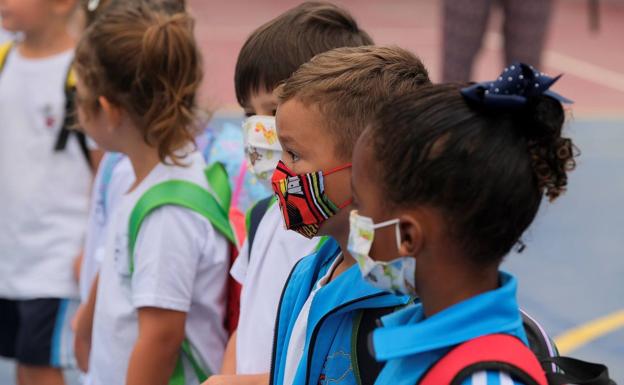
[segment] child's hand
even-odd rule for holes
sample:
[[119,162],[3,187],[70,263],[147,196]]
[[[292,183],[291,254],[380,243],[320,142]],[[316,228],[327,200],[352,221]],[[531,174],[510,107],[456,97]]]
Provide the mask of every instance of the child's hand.
[[90,340],[83,337],[80,333],[76,333],[78,325],[81,321],[81,317],[84,317],[85,305],[80,305],[76,312],[75,316],[72,319],[71,325],[72,329],[75,333],[74,342],[74,353],[78,367],[81,371],[86,373],[88,370],[88,366],[90,350]]
[[269,374],[247,375],[214,375],[208,378],[202,385],[269,385]]
[[74,259],[73,268],[73,272],[74,278],[78,283],[80,278],[83,258],[83,253],[81,250],[81,253]]

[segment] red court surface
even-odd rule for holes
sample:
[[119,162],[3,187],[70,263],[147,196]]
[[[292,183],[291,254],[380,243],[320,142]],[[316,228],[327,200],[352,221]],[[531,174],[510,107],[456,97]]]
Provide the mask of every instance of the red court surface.
[[[573,114],[578,117],[605,118],[624,117],[624,8],[624,0],[600,0],[600,30],[595,32],[589,31],[588,0],[559,0],[554,2],[554,10],[544,56],[545,70],[551,74],[566,73],[564,77],[556,87],[557,91],[576,101]],[[197,33],[204,54],[205,70],[204,97],[213,108],[224,108],[230,112],[236,105],[233,87],[233,72],[238,51],[249,33],[258,26],[299,2],[290,0],[228,1],[202,0],[189,0],[190,7],[197,19]],[[441,67],[441,27],[442,23],[441,4],[438,0],[345,0],[336,2],[352,12],[361,26],[369,32],[378,44],[394,44],[410,49],[421,57],[429,69],[434,81],[438,81]],[[490,27],[475,69],[474,80],[487,80],[498,73],[504,64],[501,52],[501,18],[499,12],[494,12],[490,20]]]

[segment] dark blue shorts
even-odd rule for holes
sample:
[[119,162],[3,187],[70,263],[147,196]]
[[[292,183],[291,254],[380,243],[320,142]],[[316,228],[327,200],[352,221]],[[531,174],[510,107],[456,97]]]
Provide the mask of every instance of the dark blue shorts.
[[41,366],[63,367],[67,366],[64,358],[67,354],[68,338],[67,333],[69,329],[68,320],[72,312],[71,300],[54,298],[45,298],[41,299],[19,300],[0,299],[0,356],[13,359],[21,364]]

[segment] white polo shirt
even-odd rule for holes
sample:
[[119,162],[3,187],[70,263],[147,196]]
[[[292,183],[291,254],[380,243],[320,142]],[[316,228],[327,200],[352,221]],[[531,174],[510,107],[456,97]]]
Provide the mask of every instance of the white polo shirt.
[[[151,187],[163,181],[175,179],[189,181],[208,188],[203,171],[205,163],[200,153],[194,152],[183,160],[188,167],[161,164],[157,165],[141,184],[131,192],[123,196],[109,226],[104,259],[101,266],[95,315],[89,374],[93,385],[124,384],[132,351],[138,336],[138,308],[151,307],[187,312],[186,335],[203,366],[215,372],[220,369],[227,337],[224,325],[226,282],[229,263],[229,248],[226,239],[215,231],[207,219],[187,209],[175,206],[165,206],[157,209],[144,220],[136,242],[133,275],[129,273],[128,228],[130,214],[140,197]],[[197,383],[192,370],[186,370],[187,385]]]
[[120,154],[107,153],[102,160],[93,184],[84,251],[79,283],[81,302],[86,302],[94,279],[98,271],[105,252],[105,242],[109,219],[123,195],[128,191],[135,179],[131,163],[127,157]]
[[242,286],[240,315],[237,332],[236,361],[236,374],[253,374],[268,373],[270,369],[274,331],[276,316],[283,288],[294,265],[302,258],[314,252],[319,242],[319,238],[309,239],[295,232],[284,229],[282,215],[278,204],[272,204],[260,222],[250,256],[246,240],[231,270],[231,274]]
[[92,177],[88,164],[75,137],[71,136],[64,151],[56,152],[54,148],[65,115],[65,98],[64,91],[67,72],[74,53],[69,51],[43,59],[24,59],[15,48],[10,51],[0,76],[0,298],[21,299],[44,298],[78,298],[78,287],[73,275],[73,262],[82,249],[89,205],[89,194]]

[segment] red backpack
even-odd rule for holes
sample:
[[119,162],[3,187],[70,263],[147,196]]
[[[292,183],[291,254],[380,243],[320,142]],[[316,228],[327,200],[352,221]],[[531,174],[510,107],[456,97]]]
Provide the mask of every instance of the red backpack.
[[608,369],[604,365],[587,362],[572,358],[559,356],[554,345],[539,324],[523,312],[523,325],[529,340],[530,347],[525,345],[519,338],[504,334],[495,334],[482,336],[463,343],[452,349],[423,375],[419,381],[418,385],[461,385],[463,381],[475,373],[482,371],[501,371],[507,373],[512,377],[527,385],[562,385],[566,384],[589,385],[617,385],[609,378]]

